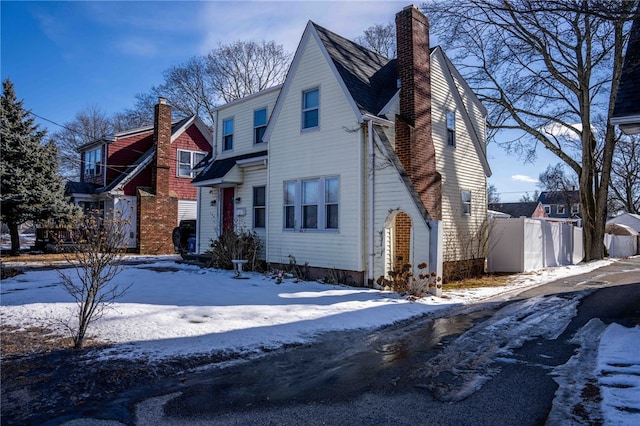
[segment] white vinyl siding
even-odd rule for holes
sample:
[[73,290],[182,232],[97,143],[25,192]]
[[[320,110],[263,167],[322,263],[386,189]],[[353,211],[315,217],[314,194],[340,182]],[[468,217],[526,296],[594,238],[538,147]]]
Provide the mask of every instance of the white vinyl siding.
[[[442,176],[442,206],[443,234],[445,239],[455,235],[467,235],[477,229],[486,218],[486,176],[476,149],[471,138],[470,132],[475,132],[481,140],[485,140],[485,122],[481,112],[467,93],[462,93],[462,106],[452,94],[453,90],[461,91],[460,85],[450,86],[443,72],[443,60],[439,53],[431,55],[432,134],[436,153],[436,167]],[[446,115],[448,111],[456,111],[455,136],[455,149],[451,149],[447,139],[448,132]],[[461,196],[461,190],[470,191],[472,203],[471,215],[465,214]],[[468,129],[461,114],[469,114],[476,129]],[[459,251],[454,244],[449,246],[454,250]],[[458,244],[465,244],[460,240]]]
[[[289,261],[288,256],[293,254],[300,265],[308,262],[311,266],[359,271],[364,270],[362,243],[363,170],[362,133],[349,130],[359,128],[356,115],[314,38],[310,37],[308,44],[300,46],[302,56],[297,69],[290,71],[290,85],[283,99],[278,119],[273,128],[269,142],[269,170],[268,197],[270,206],[276,206],[279,210],[268,213],[269,244],[268,261],[276,263]],[[284,182],[317,179],[329,176],[340,176],[338,220],[339,230],[332,232],[322,232],[300,229],[294,232],[284,229]],[[300,131],[303,106],[303,91],[319,88],[320,100],[318,112],[320,125],[317,131]]]
[[[220,108],[218,114],[218,123],[216,127],[218,154],[217,158],[221,159],[233,156],[241,155],[252,152],[262,151],[267,149],[266,143],[255,143],[257,128],[255,125],[255,112],[266,109],[266,119],[269,120],[279,92],[277,89],[269,89],[241,100],[238,100]],[[227,119],[232,117],[234,118],[233,141],[233,151],[223,151],[223,120]]]

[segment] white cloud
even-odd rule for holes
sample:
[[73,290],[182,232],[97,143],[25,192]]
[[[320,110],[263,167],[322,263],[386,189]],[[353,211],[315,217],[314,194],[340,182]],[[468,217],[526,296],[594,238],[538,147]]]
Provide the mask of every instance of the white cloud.
[[515,181],[531,183],[537,183],[539,182],[538,179],[533,178],[525,175],[515,175],[511,176],[511,179]]
[[365,29],[375,24],[394,21],[396,13],[406,6],[406,2],[400,1],[376,2],[372,4],[356,1],[261,1],[217,2],[205,2],[200,13],[200,24],[208,22],[208,29],[199,48],[201,54],[205,54],[221,43],[225,44],[238,40],[272,40],[284,46],[287,51],[294,53],[307,23],[310,19],[320,25],[347,38],[352,39],[362,34]]

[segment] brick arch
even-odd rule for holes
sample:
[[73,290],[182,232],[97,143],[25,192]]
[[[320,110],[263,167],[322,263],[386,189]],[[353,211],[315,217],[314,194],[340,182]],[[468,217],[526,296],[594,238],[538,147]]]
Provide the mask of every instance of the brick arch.
[[385,221],[385,225],[384,234],[385,238],[384,245],[385,275],[394,270],[400,270],[404,264],[411,262],[412,222],[411,217],[405,212],[401,210],[397,210],[389,213]]

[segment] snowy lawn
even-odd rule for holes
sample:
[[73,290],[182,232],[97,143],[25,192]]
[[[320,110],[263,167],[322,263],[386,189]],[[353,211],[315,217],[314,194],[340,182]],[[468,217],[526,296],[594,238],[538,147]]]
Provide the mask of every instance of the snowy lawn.
[[[233,272],[201,268],[164,259],[156,259],[143,264],[129,265],[115,279],[113,283],[132,286],[124,296],[106,310],[104,316],[90,326],[89,335],[100,341],[112,343],[108,349],[98,349],[96,355],[103,358],[126,357],[156,359],[221,352],[247,354],[280,347],[286,344],[308,342],[321,332],[378,327],[440,310],[477,302],[501,293],[514,292],[572,275],[580,274],[607,265],[611,261],[601,261],[516,275],[503,287],[445,291],[443,299],[429,296],[414,302],[390,292],[285,279],[280,285],[271,277],[255,273],[247,273],[248,279],[240,280],[232,278]],[[614,325],[590,334],[596,338],[601,337],[597,364],[592,364],[603,391],[602,409],[611,424],[630,424],[637,421],[640,414],[640,361],[637,350],[640,346],[640,328],[630,329]],[[45,326],[61,334],[65,333],[64,323],[71,323],[75,306],[62,287],[58,273],[53,270],[33,270],[1,282],[0,318],[3,325],[23,327]],[[542,297],[525,303],[539,304],[540,314],[534,317],[544,318],[547,314]],[[495,318],[496,324],[513,324],[512,317]],[[629,407],[630,411],[620,412],[619,406]],[[570,318],[576,313],[572,310],[567,312]]]

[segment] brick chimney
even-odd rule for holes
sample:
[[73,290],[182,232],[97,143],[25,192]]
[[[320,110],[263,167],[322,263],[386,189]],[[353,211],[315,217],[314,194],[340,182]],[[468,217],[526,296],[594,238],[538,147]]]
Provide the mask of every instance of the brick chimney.
[[151,187],[138,187],[136,192],[137,198],[137,209],[138,219],[136,224],[138,233],[138,253],[143,254],[171,254],[175,253],[172,240],[172,230],[178,223],[178,199],[174,191],[170,190],[171,173],[171,162],[175,160],[175,156],[171,160],[171,107],[164,98],[159,98],[159,103],[155,106],[154,125],[154,145],[156,149],[156,161],[152,165]]
[[166,196],[169,194],[171,139],[171,120],[172,108],[167,102],[165,98],[160,97],[154,111],[154,144],[156,147],[156,160],[152,174],[152,190],[159,196]]
[[442,199],[441,176],[436,170],[435,153],[432,137],[429,23],[426,17],[414,6],[408,6],[396,15],[397,58],[400,93],[399,97],[400,113],[396,118],[396,152],[432,219],[441,220],[441,207]]

